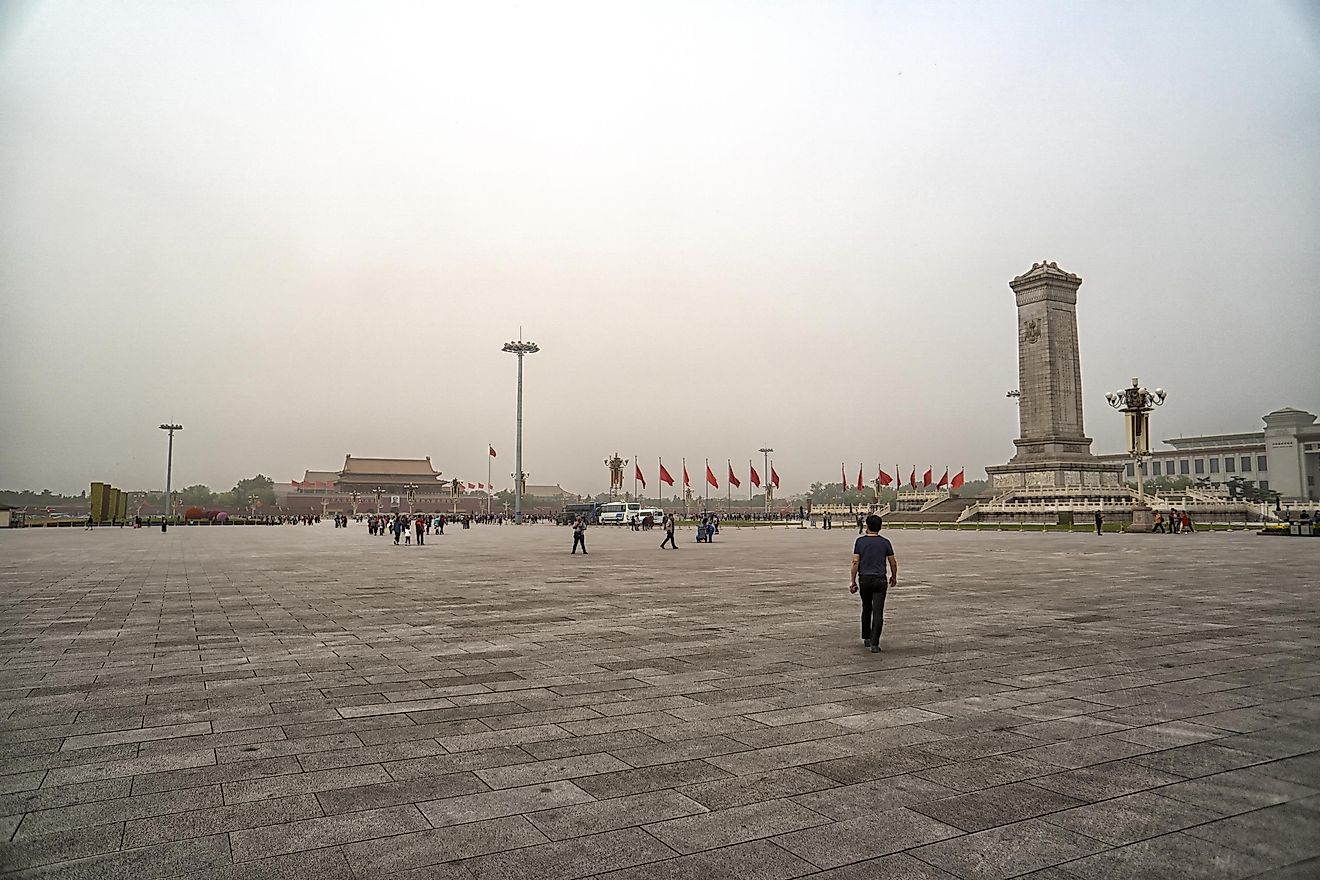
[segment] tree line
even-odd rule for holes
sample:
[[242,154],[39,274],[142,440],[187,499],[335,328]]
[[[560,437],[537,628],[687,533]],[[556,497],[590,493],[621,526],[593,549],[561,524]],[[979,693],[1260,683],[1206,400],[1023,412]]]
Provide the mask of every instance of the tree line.
[[[181,514],[192,506],[206,510],[214,509],[240,511],[251,509],[256,500],[260,508],[273,508],[277,505],[273,479],[260,474],[250,478],[239,480],[232,489],[217,493],[204,484],[197,484],[175,491],[177,508]],[[64,495],[47,490],[24,490],[0,490],[0,504],[15,507],[66,507],[88,503],[87,491],[74,495]],[[148,501],[158,505],[164,493],[158,490],[145,492]]]

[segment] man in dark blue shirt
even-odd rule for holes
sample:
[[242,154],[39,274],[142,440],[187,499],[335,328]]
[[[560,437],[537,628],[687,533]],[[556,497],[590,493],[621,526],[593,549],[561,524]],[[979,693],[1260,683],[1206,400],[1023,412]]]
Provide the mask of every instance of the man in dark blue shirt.
[[881,651],[880,640],[883,624],[883,610],[888,588],[896,585],[898,566],[892,545],[888,539],[881,536],[882,520],[879,515],[871,514],[865,519],[866,534],[856,539],[851,569],[850,593],[861,591],[861,623],[863,643],[874,653]]

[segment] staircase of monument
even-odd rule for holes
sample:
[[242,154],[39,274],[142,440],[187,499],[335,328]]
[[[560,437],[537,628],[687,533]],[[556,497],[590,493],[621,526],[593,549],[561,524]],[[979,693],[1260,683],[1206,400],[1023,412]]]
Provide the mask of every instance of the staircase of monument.
[[979,498],[945,497],[925,504],[919,511],[896,511],[884,518],[888,521],[907,523],[932,522],[946,522],[951,523],[961,521],[964,510],[975,505]]

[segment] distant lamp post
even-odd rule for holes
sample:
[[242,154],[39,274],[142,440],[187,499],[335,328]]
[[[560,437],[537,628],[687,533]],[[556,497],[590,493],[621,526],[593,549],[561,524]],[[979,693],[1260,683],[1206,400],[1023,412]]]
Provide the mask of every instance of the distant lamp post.
[[756,450],[763,454],[764,462],[764,469],[762,475],[765,492],[765,513],[768,518],[770,512],[772,487],[770,473],[770,468],[768,456],[775,451],[767,446]]
[[1110,406],[1125,414],[1128,452],[1133,462],[1137,485],[1137,501],[1134,505],[1130,530],[1135,531],[1150,531],[1153,527],[1153,513],[1145,501],[1143,473],[1144,458],[1150,455],[1149,430],[1149,415],[1154,407],[1163,405],[1168,395],[1161,387],[1150,391],[1140,385],[1139,379],[1134,377],[1130,387],[1105,394],[1106,400]]
[[409,502],[409,510],[410,516],[413,512],[415,499],[418,485],[409,483],[411,484],[405,484],[403,487],[407,494]]
[[171,490],[172,476],[172,453],[173,435],[175,431],[181,431],[184,426],[177,424],[161,424],[159,428],[168,432],[167,465],[167,481],[164,502],[164,514],[162,520],[162,532],[167,531],[167,524],[173,513],[173,498]]
[[383,487],[377,485],[373,490],[376,500],[376,512],[378,516],[381,512],[381,502],[385,491]]
[[516,458],[515,462],[516,472],[514,476],[515,491],[514,522],[518,524],[522,523],[522,499],[526,475],[523,470],[522,455],[523,393],[523,356],[539,352],[539,347],[536,343],[520,340],[503,344],[502,351],[515,354],[518,360],[517,385],[517,407]]
[[361,495],[358,491],[355,490],[351,492],[350,497],[352,508],[352,514],[355,518],[357,515],[357,510]]

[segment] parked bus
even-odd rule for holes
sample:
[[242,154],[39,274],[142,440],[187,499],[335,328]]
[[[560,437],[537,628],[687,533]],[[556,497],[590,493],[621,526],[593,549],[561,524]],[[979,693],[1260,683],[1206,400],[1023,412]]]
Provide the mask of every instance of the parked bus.
[[600,522],[600,513],[602,505],[597,502],[567,504],[559,517],[560,524],[570,525],[580,516],[584,517],[586,522],[590,525],[594,525]]
[[610,502],[601,506],[599,514],[599,523],[604,524],[628,524],[633,517],[640,517],[641,504],[637,502]]

